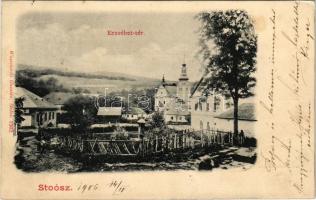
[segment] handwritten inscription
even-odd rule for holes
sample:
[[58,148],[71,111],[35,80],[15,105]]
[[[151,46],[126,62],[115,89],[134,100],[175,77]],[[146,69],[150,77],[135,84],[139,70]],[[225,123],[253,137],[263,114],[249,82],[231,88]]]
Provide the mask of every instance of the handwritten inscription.
[[103,184],[81,184],[77,187],[77,191],[82,192],[80,193],[95,192],[101,190],[108,190],[113,195],[118,195],[122,194],[126,192],[129,186],[126,184],[121,180],[112,180],[110,183],[102,185]]
[[[291,157],[291,150],[292,148],[290,139],[287,143],[283,141],[279,138],[275,136],[272,136],[271,144],[271,148],[268,152],[268,156],[266,156],[262,155],[265,161],[265,165],[267,172],[276,171],[278,167],[286,167],[291,173],[291,167],[290,163]],[[278,149],[277,151],[275,150]]]
[[[312,97],[308,96],[309,92],[307,86],[311,83],[305,82],[304,76],[309,65],[309,61],[313,50],[312,45],[314,39],[312,31],[313,27],[308,17],[304,18],[303,8],[300,1],[294,1],[288,16],[290,21],[289,26],[282,26],[277,17],[277,10],[272,9],[271,15],[269,21],[272,29],[271,52],[269,59],[271,81],[265,97],[265,101],[261,100],[260,104],[267,114],[270,125],[269,133],[271,138],[271,143],[269,148],[264,150],[261,154],[264,161],[267,172],[289,172],[290,184],[298,193],[304,193],[307,187],[307,178],[312,176],[309,163],[312,155],[311,151],[312,143],[312,103]],[[286,52],[276,46],[278,41],[283,42],[286,47]],[[274,116],[280,116],[284,117],[281,122],[275,121]],[[283,99],[275,98],[273,94],[280,92]],[[287,102],[280,110],[277,105]],[[283,64],[288,63],[286,67],[282,66],[282,72],[278,67]],[[281,51],[283,54],[276,54]],[[286,91],[281,89],[286,87]],[[286,105],[286,110],[283,109]]]
[[314,38],[311,34],[310,29],[310,21],[308,20],[305,26],[306,26],[306,35],[305,44],[301,47],[300,48],[300,54],[304,56],[305,58],[309,59],[309,53],[311,40],[314,40]]
[[[275,55],[276,37],[276,13],[274,9],[272,9],[272,17],[270,17],[270,20],[272,24],[272,44],[271,63],[271,71],[270,75],[271,75],[270,89],[267,96],[268,102],[260,101],[261,106],[272,115],[273,115],[274,103],[274,89],[275,85],[274,81],[275,71]],[[273,131],[274,127],[274,123],[272,120],[271,124],[271,128]]]

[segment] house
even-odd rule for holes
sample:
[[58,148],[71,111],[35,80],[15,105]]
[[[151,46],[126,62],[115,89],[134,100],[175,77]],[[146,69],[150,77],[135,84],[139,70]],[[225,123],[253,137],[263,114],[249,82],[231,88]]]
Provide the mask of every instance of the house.
[[[191,126],[194,130],[201,130],[206,132],[212,130],[233,131],[233,103],[231,99],[227,98],[222,95],[218,94],[214,91],[211,91],[210,94],[206,95],[202,92],[205,85],[203,77],[196,86],[193,91],[190,98]],[[250,99],[240,100],[240,104],[238,107],[239,110],[238,114],[238,118],[239,130],[243,130],[246,135],[253,135],[254,131],[253,129],[256,121],[254,111],[254,104],[252,103],[253,99],[249,98]]]
[[97,117],[97,122],[100,123],[117,123],[121,121],[122,113],[122,107],[100,107],[98,108]]
[[122,115],[122,119],[124,119],[130,122],[136,122],[141,118],[147,118],[147,114],[146,113],[143,109],[136,107],[131,107]]
[[56,125],[56,121],[57,115],[56,117],[57,109],[58,109],[56,106],[28,90],[24,88],[20,87],[16,87],[15,94],[16,99],[21,97],[24,98],[23,105],[23,114],[22,116],[24,119],[21,124],[21,128],[26,127],[31,127],[35,128],[42,127],[55,127]]
[[202,77],[199,82],[195,87],[191,95],[190,100],[191,123],[191,127],[195,130],[209,130],[215,126],[214,116],[215,116],[225,111],[231,107],[232,106],[231,101],[227,99],[221,95],[219,95],[214,92],[212,92],[206,96],[203,92],[204,84],[204,80]]
[[[239,130],[243,130],[246,136],[250,137],[254,137],[254,129],[256,126],[256,122],[257,122],[255,114],[255,105],[252,103],[243,103],[238,106],[238,126]],[[216,125],[215,126],[217,129],[227,131],[232,131],[234,127],[233,128],[234,114],[234,109],[232,108],[216,116],[214,121]]]
[[165,122],[168,124],[179,124],[177,125],[184,124],[189,124],[190,120],[190,113],[186,104],[183,104],[174,102],[170,102],[167,106],[163,113]]

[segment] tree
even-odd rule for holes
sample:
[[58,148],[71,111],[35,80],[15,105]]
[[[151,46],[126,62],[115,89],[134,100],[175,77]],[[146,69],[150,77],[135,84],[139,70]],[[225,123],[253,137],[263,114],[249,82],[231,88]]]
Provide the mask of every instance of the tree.
[[256,80],[253,76],[256,69],[257,37],[255,33],[252,19],[249,16],[246,11],[240,10],[228,10],[226,11],[202,12],[197,15],[198,20],[201,22],[200,33],[200,44],[201,48],[199,52],[205,65],[205,81],[206,85],[205,92],[208,93],[213,90],[215,92],[232,98],[234,106],[234,133],[238,133],[238,102],[240,98],[246,98],[254,95],[252,88],[256,85]]
[[97,113],[97,109],[95,104],[95,100],[91,97],[79,95],[69,99],[65,104],[64,108],[67,112],[67,115],[70,122],[72,128],[74,132],[78,132],[81,134],[86,134],[87,130],[90,126],[92,124],[95,122],[95,118]]
[[26,100],[22,97],[18,97],[20,98],[15,98],[15,118],[16,132],[18,132],[18,129],[20,125],[25,119],[22,117],[23,113],[23,101]]

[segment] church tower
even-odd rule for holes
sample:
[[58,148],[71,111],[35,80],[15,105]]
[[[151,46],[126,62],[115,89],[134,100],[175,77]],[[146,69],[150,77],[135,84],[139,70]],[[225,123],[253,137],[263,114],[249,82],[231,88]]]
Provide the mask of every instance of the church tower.
[[181,99],[186,103],[188,101],[191,89],[191,87],[189,81],[188,81],[189,79],[187,75],[187,69],[186,64],[182,64],[180,76],[177,86],[177,97]]

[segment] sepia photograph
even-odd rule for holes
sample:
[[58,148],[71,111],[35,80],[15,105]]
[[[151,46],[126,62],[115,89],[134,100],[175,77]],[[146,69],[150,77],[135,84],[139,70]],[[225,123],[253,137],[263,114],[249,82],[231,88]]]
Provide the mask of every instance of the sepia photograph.
[[30,12],[20,17],[17,26],[17,59],[15,109],[17,140],[15,159],[16,167],[26,172],[57,171],[74,172],[144,170],[227,170],[235,168],[249,169],[256,161],[256,144],[255,125],[257,121],[254,104],[256,80],[257,37],[252,18],[245,10],[232,9],[217,11],[170,13],[87,13],[42,13]]
[[1,97],[0,172],[0,199],[118,199],[123,200],[194,199],[315,198],[314,120],[315,100],[315,62],[314,1],[288,1],[4,1],[2,7],[1,35],[2,39]]

